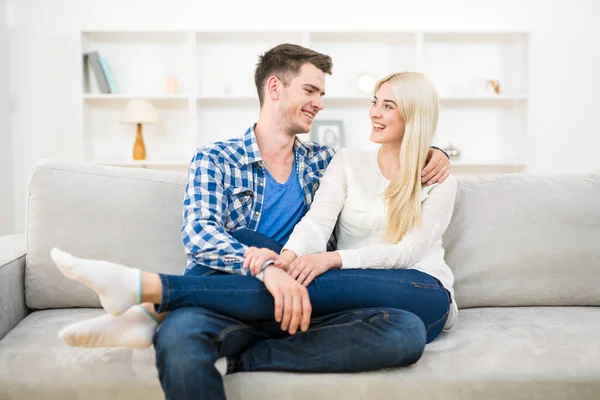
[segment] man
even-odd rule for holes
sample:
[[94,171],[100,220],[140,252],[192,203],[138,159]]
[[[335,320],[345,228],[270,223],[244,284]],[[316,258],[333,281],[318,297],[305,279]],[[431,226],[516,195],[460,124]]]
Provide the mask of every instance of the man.
[[[188,258],[188,270],[208,267],[207,274],[249,274],[249,261],[244,258],[248,247],[240,242],[245,232],[255,231],[283,245],[296,225],[309,208],[319,184],[319,180],[334,154],[333,149],[313,143],[304,143],[296,138],[297,134],[309,132],[314,118],[324,107],[325,74],[331,74],[332,64],[330,57],[296,45],[284,44],[267,51],[260,59],[255,72],[255,80],[261,108],[258,122],[240,138],[205,146],[198,151],[191,163],[184,207],[183,240]],[[398,326],[412,323],[401,316],[377,317],[378,310],[353,310],[310,320],[311,309],[307,289],[282,270],[267,264],[269,260],[254,258],[251,262],[260,264],[263,270],[258,276],[275,299],[275,320],[247,324],[202,308],[183,308],[172,311],[162,323],[154,338],[160,380],[167,399],[225,399],[222,379],[214,364],[218,358],[227,357],[227,372],[275,370],[313,372],[346,372],[376,369],[386,366],[391,354],[406,354],[406,359],[392,361],[406,364],[416,361],[423,350],[411,347],[410,338],[398,338]],[[423,181],[429,184],[442,181],[449,175],[449,163],[442,151],[431,149],[429,162],[423,173]],[[404,346],[396,353],[389,350]]]

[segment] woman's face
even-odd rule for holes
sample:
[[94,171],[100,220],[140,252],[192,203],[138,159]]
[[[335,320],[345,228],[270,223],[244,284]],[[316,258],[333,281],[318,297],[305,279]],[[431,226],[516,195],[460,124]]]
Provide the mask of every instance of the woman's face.
[[370,138],[374,143],[383,144],[401,144],[405,130],[405,122],[400,113],[393,90],[389,82],[385,82],[379,89],[374,97],[370,111],[370,116],[372,123],[372,129]]

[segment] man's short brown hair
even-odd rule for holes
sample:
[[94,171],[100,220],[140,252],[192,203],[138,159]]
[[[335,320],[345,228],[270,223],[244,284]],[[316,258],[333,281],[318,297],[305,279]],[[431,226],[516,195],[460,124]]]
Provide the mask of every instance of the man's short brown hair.
[[301,67],[306,63],[310,63],[325,73],[332,74],[332,60],[330,56],[323,54],[301,46],[292,44],[281,44],[269,50],[259,57],[255,72],[255,82],[259,98],[261,108],[264,101],[264,83],[270,76],[275,76],[283,82],[284,86],[289,85],[291,79],[297,75]]

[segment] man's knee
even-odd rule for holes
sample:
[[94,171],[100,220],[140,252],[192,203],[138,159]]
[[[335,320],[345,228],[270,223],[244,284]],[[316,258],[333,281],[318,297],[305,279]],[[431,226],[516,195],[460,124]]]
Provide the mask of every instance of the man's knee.
[[171,312],[160,325],[153,338],[156,355],[156,359],[158,366],[181,369],[185,369],[194,365],[197,369],[200,364],[212,365],[216,359],[217,353],[215,345],[211,339],[211,330],[208,316],[204,314],[201,309],[183,308]]

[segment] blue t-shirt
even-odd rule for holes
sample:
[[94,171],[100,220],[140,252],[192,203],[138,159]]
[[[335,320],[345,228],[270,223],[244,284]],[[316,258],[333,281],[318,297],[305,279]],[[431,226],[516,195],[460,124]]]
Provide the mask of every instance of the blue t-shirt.
[[266,183],[264,195],[263,211],[258,226],[258,232],[263,234],[271,238],[284,246],[292,232],[294,227],[301,219],[307,211],[303,201],[304,197],[300,184],[297,171],[295,157],[294,164],[290,175],[287,181],[283,184],[276,181],[270,173],[266,170]]

